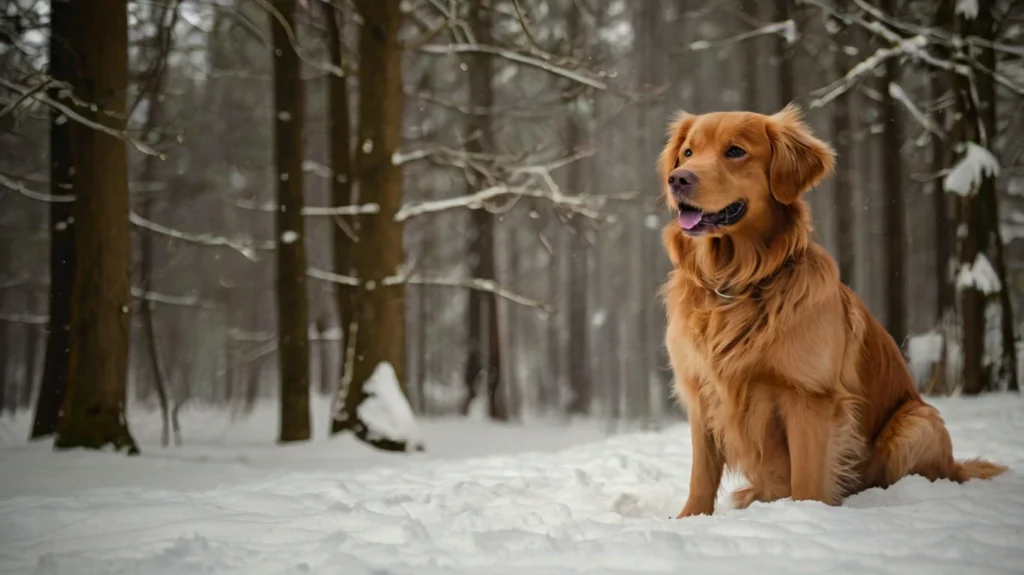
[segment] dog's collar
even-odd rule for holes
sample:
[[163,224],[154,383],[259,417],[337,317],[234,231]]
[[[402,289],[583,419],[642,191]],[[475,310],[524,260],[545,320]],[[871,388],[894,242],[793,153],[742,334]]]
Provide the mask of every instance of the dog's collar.
[[773,273],[735,294],[729,293],[729,288],[720,288],[716,286],[707,286],[705,283],[704,287],[715,293],[721,299],[732,301],[747,299],[759,299],[766,285],[771,283],[779,274],[790,266],[795,260],[795,256],[791,255]]

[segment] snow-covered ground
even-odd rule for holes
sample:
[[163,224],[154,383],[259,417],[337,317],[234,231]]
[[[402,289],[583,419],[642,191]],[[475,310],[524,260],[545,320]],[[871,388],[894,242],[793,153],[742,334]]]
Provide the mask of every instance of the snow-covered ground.
[[[220,412],[183,413],[185,448],[158,448],[159,426],[153,413],[131,413],[131,426],[144,451],[142,457],[78,452],[52,453],[46,444],[27,444],[28,417],[0,420],[0,573],[9,574],[337,574],[674,573],[905,573],[1024,574],[1024,399],[1012,395],[937,401],[951,429],[958,457],[982,456],[1014,467],[1014,471],[993,481],[959,485],[910,477],[888,490],[874,490],[852,497],[840,508],[788,501],[755,505],[744,511],[721,509],[715,516],[674,520],[688,492],[689,444],[687,427],[606,437],[598,424],[499,426],[473,421],[445,420],[420,424],[428,453],[409,455],[378,454],[348,438],[327,440],[322,432],[309,445],[273,446],[277,423],[272,406],[261,407],[248,419],[232,422]],[[741,481],[731,476],[726,487],[735,488]]]

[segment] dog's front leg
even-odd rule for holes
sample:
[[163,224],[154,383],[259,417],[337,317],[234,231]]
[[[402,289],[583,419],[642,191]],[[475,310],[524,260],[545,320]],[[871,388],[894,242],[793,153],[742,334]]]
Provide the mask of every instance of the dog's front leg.
[[699,515],[712,515],[725,464],[724,456],[710,431],[706,426],[699,409],[692,409],[689,415],[692,449],[692,462],[689,493],[687,501],[677,518]]
[[836,492],[835,457],[833,443],[832,404],[825,398],[811,398],[798,394],[793,396],[785,399],[780,406],[784,418],[790,459],[790,471],[791,495],[793,500],[813,500],[835,506],[834,496]]

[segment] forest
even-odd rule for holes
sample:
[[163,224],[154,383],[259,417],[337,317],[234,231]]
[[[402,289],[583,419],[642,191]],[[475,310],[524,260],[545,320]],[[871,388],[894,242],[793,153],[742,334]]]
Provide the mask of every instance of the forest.
[[684,416],[669,393],[672,378],[663,344],[665,316],[658,294],[670,268],[659,234],[671,218],[654,165],[676,110],[777,112],[792,101],[838,154],[837,173],[808,194],[818,240],[834,255],[843,276],[900,345],[919,388],[933,397],[1019,390],[1024,257],[1024,1],[997,0],[6,0],[0,9],[0,418],[30,412],[33,438],[56,446],[139,451],[125,412],[159,411],[163,446],[189,441],[178,413],[202,407],[243,418],[263,401],[279,406],[279,443],[310,440],[317,397],[330,399],[329,434],[348,434],[388,452],[430,449],[402,432],[409,419],[468,416],[515,423],[538,418],[596,418],[611,428],[657,429]]

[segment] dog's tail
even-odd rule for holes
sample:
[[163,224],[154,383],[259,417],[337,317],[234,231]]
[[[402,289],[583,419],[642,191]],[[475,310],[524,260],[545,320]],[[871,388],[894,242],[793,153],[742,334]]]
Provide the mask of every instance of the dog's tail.
[[1000,475],[1008,470],[1008,467],[981,459],[969,459],[971,460],[957,461],[951,479],[960,483],[973,479],[977,479],[988,480]]

